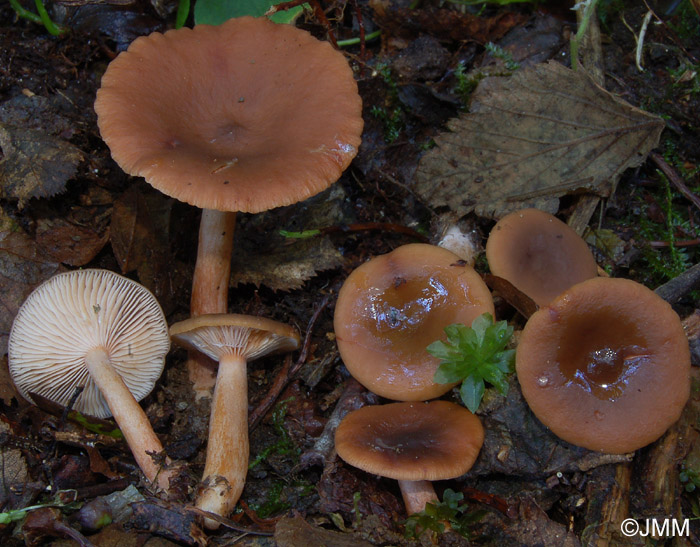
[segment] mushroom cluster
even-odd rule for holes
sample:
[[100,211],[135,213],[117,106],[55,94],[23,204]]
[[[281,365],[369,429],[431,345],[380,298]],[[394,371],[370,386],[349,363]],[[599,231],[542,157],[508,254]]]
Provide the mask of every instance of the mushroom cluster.
[[409,244],[369,260],[349,274],[339,293],[334,318],[334,329],[341,358],[352,376],[371,391],[383,397],[404,402],[362,408],[347,415],[338,426],[335,438],[337,454],[349,464],[377,475],[398,479],[408,514],[423,511],[426,503],[436,501],[437,497],[430,481],[454,478],[469,470],[478,456],[484,435],[480,419],[463,407],[446,401],[420,402],[440,397],[454,386],[435,382],[434,377],[440,361],[427,352],[428,345],[444,336],[444,328],[455,323],[470,323],[483,313],[495,313],[491,293],[476,271],[453,253],[441,247],[425,244]]
[[[292,26],[273,23],[265,18],[239,17],[217,26],[199,25],[140,37],[107,66],[95,104],[100,132],[118,165],[128,174],[144,177],[147,182],[167,195],[203,209],[191,300],[191,314],[227,313],[230,268],[236,212],[255,213],[301,201],[321,191],[337,180],[359,150],[363,126],[362,105],[353,74],[343,54],[305,31]],[[198,396],[210,396],[216,369],[197,357],[190,362],[190,376]]]

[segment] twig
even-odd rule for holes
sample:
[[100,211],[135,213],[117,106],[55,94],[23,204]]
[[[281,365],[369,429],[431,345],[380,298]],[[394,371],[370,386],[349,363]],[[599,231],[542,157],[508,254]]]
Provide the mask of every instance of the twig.
[[196,514],[205,518],[213,520],[228,528],[237,532],[254,535],[265,536],[273,536],[272,532],[251,529],[241,526],[233,520],[223,517],[217,514],[202,510],[193,506],[186,506],[185,510]]
[[700,198],[693,193],[678,174],[664,159],[659,153],[652,151],[649,155],[669,180],[677,189],[680,193],[695,205],[700,210]]
[[297,361],[292,366],[290,356],[285,362],[281,370],[276,377],[266,396],[250,414],[249,419],[249,426],[250,430],[254,429],[274,404],[284,389],[306,361],[310,345],[311,335],[316,322],[321,313],[329,303],[330,296],[326,295],[320,302],[309,321],[303,345]]

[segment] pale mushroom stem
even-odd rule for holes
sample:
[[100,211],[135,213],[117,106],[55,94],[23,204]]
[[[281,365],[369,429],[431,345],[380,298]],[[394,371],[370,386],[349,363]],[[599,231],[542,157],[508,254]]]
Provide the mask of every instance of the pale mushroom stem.
[[[200,315],[214,313],[228,313],[228,291],[230,280],[230,270],[236,214],[232,212],[223,212],[211,209],[204,209],[201,216],[197,256],[193,280],[191,300],[191,316],[195,317]],[[211,397],[216,381],[216,364],[210,359],[199,352],[189,352],[187,366],[196,399]]]
[[[92,379],[96,384],[107,403],[137,463],[149,482],[156,485],[160,489],[168,493],[170,478],[174,476],[175,471],[171,469],[163,469],[149,453],[161,453],[163,449],[162,444],[154,432],[147,416],[130,391],[119,374],[114,370],[106,350],[102,346],[89,351],[85,358],[85,363]],[[165,464],[169,464],[170,460],[166,457]]]
[[438,498],[431,482],[423,480],[418,481],[398,480],[399,485],[408,515],[420,512],[425,509],[426,503],[433,502],[437,502]]
[[[248,425],[247,365],[246,359],[236,354],[228,354],[220,360],[212,404],[203,487],[196,504],[198,508],[226,517],[233,510],[243,490],[248,469],[249,450]],[[204,524],[211,529],[217,528],[219,524],[213,520],[207,519]]]

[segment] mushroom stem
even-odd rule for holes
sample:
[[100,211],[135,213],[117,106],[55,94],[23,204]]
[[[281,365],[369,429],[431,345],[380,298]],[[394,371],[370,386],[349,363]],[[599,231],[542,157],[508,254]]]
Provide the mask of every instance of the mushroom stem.
[[[228,291],[230,280],[230,269],[236,214],[231,212],[222,212],[212,209],[203,209],[200,224],[198,247],[191,297],[191,315],[195,317],[200,315],[214,313],[226,313],[228,309]],[[190,352],[187,364],[189,375],[196,398],[211,397],[216,380],[216,365],[211,359],[198,352]]]
[[[163,452],[162,444],[154,432],[145,413],[125,384],[120,375],[114,370],[106,350],[100,346],[86,353],[85,362],[92,379],[98,387],[109,407],[137,463],[147,479],[163,491],[168,491],[170,478],[174,475],[174,470],[163,470],[162,465],[157,463],[150,453],[159,454]],[[165,465],[169,464],[170,460],[166,456]]]
[[424,480],[415,481],[403,480],[398,481],[405,505],[408,516],[423,511],[427,502],[437,502],[438,498],[431,482]]
[[[234,508],[243,490],[248,469],[249,450],[248,425],[247,364],[245,358],[235,354],[227,354],[220,360],[212,404],[206,462],[204,472],[203,486],[196,503],[198,508],[226,517]],[[211,529],[216,529],[220,524],[211,520],[206,520],[205,525]]]

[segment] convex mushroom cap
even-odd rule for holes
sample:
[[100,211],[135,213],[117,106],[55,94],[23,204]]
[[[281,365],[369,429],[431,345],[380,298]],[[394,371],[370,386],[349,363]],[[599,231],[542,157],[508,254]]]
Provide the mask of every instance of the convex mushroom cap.
[[525,209],[508,214],[498,221],[491,231],[486,244],[486,255],[490,270],[495,275],[505,279],[532,299],[540,306],[545,305],[564,290],[579,282],[595,277],[597,273],[597,264],[586,242],[569,226],[551,214],[535,209]]
[[[348,414],[338,426],[335,437],[335,444],[338,455],[349,464],[370,473],[398,480],[403,493],[409,514],[422,510],[425,502],[435,498],[434,490],[425,481],[445,480],[455,478],[464,474],[472,467],[481,449],[484,438],[483,426],[478,418],[464,407],[445,401],[406,402],[364,407]],[[419,493],[428,494],[426,499],[414,499],[424,497]]]
[[690,381],[690,356],[688,342],[679,319],[669,304],[641,284],[625,279],[596,278],[574,285],[530,317],[522,333],[516,352],[516,372],[526,401],[539,420],[561,438],[575,445],[608,453],[624,453],[636,450],[658,439],[679,417],[689,397]]
[[[291,351],[298,348],[300,339],[297,331],[291,326],[261,317],[232,314],[206,314],[171,325],[170,331],[173,341],[188,349],[200,351],[218,363],[218,370],[212,402],[206,460],[202,488],[197,497],[197,507],[225,517],[233,510],[244,488],[249,458],[247,368],[247,362],[271,353]],[[218,523],[208,518],[205,524],[210,528],[218,528]]]
[[216,26],[200,25],[139,37],[109,65],[102,79],[95,104],[100,132],[115,160],[129,175],[141,176],[165,194],[198,207],[226,211],[257,212],[300,201],[323,190],[340,177],[358,151],[363,126],[362,107],[353,73],[342,53],[303,30],[287,25],[277,25],[264,18],[240,17]]
[[356,269],[350,274],[339,292],[334,318],[334,328],[341,357],[351,374],[368,389],[381,396],[396,400],[413,401],[435,398],[446,392],[453,386],[434,382],[433,378],[440,361],[425,350],[430,343],[445,338],[444,327],[456,323],[471,324],[475,318],[484,313],[494,314],[493,300],[488,289],[476,271],[451,252],[436,246],[425,244],[408,244],[400,247],[389,253],[373,258]]
[[[152,482],[160,469],[146,452],[161,452],[162,448],[138,402],[150,392],[161,374],[170,344],[165,317],[154,296],[138,283],[107,270],[88,269],[58,274],[37,287],[22,305],[15,318],[10,335],[8,349],[10,374],[20,393],[30,401],[33,392],[66,406],[80,386],[82,390],[72,407],[83,413],[103,418],[113,415],[147,478]],[[167,474],[162,472],[160,486],[167,490]]]

